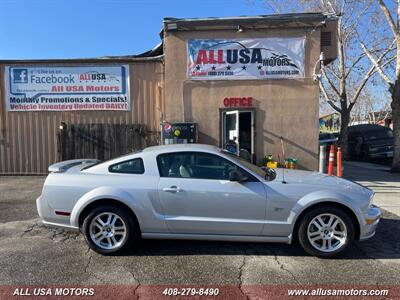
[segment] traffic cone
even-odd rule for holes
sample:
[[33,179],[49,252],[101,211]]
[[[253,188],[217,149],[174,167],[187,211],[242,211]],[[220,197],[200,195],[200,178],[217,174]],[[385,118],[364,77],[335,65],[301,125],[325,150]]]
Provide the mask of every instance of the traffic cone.
[[341,149],[342,148],[338,147],[337,154],[337,175],[338,177],[342,177],[342,154]]
[[328,174],[329,176],[333,176],[334,160],[335,153],[334,152],[334,145],[331,145],[330,150],[329,157],[328,170]]

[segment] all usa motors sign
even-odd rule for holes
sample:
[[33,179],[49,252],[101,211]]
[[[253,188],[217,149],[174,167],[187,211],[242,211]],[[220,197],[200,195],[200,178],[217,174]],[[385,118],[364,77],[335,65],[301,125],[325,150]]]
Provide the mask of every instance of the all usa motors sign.
[[198,80],[260,79],[300,78],[304,76],[304,67],[305,37],[275,38],[230,39],[189,39],[187,45],[188,57],[187,74],[189,79]]
[[15,66],[5,66],[5,72],[6,102],[8,111],[59,111],[82,110],[130,110],[129,87],[129,65],[110,66],[75,66],[71,67],[67,66],[57,67],[39,66],[35,67]]

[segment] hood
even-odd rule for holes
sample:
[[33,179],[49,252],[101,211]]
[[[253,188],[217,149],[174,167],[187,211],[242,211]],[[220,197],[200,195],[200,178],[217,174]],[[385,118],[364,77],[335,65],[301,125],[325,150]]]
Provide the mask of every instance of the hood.
[[288,169],[276,169],[277,175],[275,180],[282,181],[283,179],[283,171],[284,173],[284,180],[289,184],[301,184],[309,186],[315,186],[316,189],[319,189],[340,190],[343,192],[352,192],[365,194],[369,195],[373,193],[371,190],[359,184],[339,177],[333,176],[329,176],[325,174],[317,172]]

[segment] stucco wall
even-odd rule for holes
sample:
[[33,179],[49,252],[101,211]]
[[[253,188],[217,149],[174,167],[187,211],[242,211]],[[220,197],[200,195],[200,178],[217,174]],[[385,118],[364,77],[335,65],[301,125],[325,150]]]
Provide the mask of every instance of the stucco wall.
[[[220,145],[220,123],[219,108],[223,108],[223,98],[228,97],[236,97],[240,96],[253,97],[256,109],[255,148],[256,159],[258,163],[265,154],[281,155],[281,145],[279,137],[283,137],[286,157],[293,156],[299,159],[300,167],[313,170],[317,169],[318,163],[318,123],[319,101],[319,87],[311,78],[315,63],[318,59],[320,51],[320,34],[319,29],[301,29],[264,29],[255,31],[247,30],[240,33],[232,30],[204,31],[166,32],[165,37],[165,116],[167,121],[174,122],[197,122],[199,126],[199,138],[201,143]],[[230,38],[269,37],[295,36],[306,36],[305,63],[305,78],[301,79],[273,80],[198,81],[187,80],[187,38]]]

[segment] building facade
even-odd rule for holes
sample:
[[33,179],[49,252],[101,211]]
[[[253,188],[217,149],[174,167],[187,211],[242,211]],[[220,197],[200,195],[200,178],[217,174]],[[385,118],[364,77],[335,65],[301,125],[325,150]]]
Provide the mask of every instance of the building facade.
[[[153,58],[107,59],[81,60],[39,61],[7,62],[0,65],[0,71],[2,75],[0,91],[1,96],[0,107],[0,174],[45,174],[49,165],[54,162],[60,160],[60,147],[59,142],[60,124],[144,124],[147,128],[147,145],[156,144],[159,131],[160,113],[163,109],[163,94],[162,90],[163,78],[163,63],[161,57]],[[6,95],[4,81],[5,67],[9,66],[14,68],[37,67],[49,68],[63,66],[110,66],[122,64],[129,66],[129,90],[131,106],[130,110],[119,111],[115,110],[90,110],[38,111],[11,111],[7,109]]]
[[[146,145],[160,144],[160,123],[193,122],[198,126],[198,142],[215,145],[225,148],[233,145],[233,151],[246,150],[255,163],[260,163],[265,155],[272,154],[275,158],[282,157],[282,144],[287,157],[296,157],[300,168],[317,170],[318,152],[318,132],[319,94],[318,75],[320,62],[327,64],[336,59],[336,18],[317,13],[231,18],[183,19],[165,18],[163,26],[161,44],[153,50],[138,56],[114,57],[91,59],[19,61],[0,61],[0,174],[45,174],[48,165],[60,159],[60,124],[143,124],[147,127]],[[26,70],[31,75],[38,67],[57,68],[116,66],[125,65],[129,71],[128,88],[129,109],[121,110],[50,110],[32,110],[22,111],[10,108],[10,101],[16,101],[10,83],[15,78],[8,73]],[[60,93],[62,87],[53,88],[53,93]],[[39,92],[32,97],[43,99]],[[19,87],[21,82],[14,84]]]

